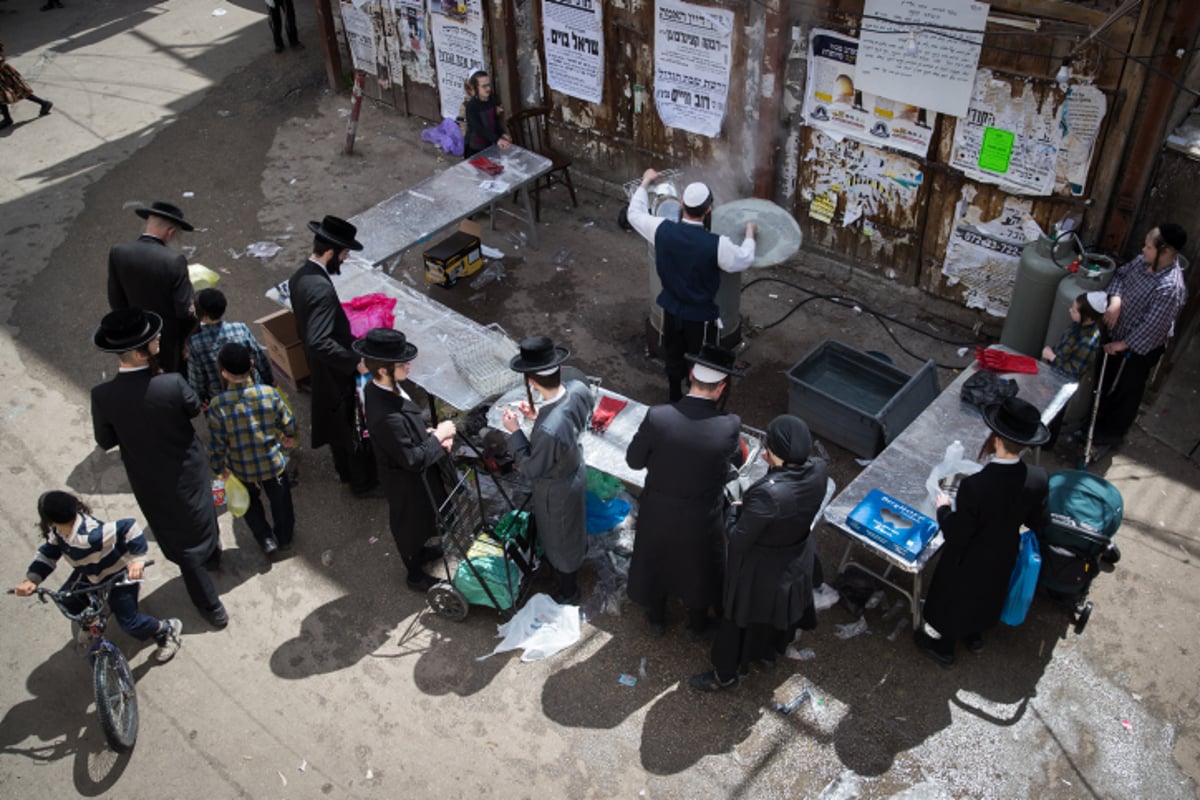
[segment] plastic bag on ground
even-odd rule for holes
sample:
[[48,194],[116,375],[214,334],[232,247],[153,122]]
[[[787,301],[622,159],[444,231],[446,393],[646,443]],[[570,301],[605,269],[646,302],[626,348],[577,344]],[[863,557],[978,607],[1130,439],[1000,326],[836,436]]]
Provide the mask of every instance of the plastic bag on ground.
[[587,491],[603,501],[610,501],[624,490],[624,485],[620,479],[590,467],[587,467]]
[[520,648],[524,651],[520,659],[527,662],[544,659],[554,655],[578,642],[580,638],[579,606],[563,606],[556,603],[548,595],[539,593],[532,596],[524,606],[507,622],[497,626],[497,635],[503,639],[488,656]]
[[460,156],[464,153],[464,139],[462,130],[455,119],[446,117],[437,126],[425,128],[420,135],[422,141],[433,143],[441,147],[444,152]]
[[588,534],[599,534],[611,530],[619,525],[628,515],[630,508],[630,504],[617,496],[606,501],[589,491],[586,496],[586,529]]

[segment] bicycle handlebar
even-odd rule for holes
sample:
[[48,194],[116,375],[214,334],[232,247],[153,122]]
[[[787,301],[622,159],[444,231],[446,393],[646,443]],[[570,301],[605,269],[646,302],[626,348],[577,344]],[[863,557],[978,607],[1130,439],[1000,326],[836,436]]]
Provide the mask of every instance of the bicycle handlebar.
[[[66,591],[62,590],[56,591],[37,585],[32,593],[45,603],[47,597],[55,601],[64,600],[76,596],[96,593],[102,590],[142,583],[140,579],[135,581],[127,579],[127,572],[118,572],[98,583]],[[152,565],[156,562],[152,559],[142,562],[144,568]],[[5,593],[11,595],[15,594],[15,589],[9,588]]]

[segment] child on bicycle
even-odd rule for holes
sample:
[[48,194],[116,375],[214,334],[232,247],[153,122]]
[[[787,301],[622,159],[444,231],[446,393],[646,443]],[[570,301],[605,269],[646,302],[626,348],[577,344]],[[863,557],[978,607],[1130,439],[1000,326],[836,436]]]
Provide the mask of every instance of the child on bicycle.
[[[78,497],[63,491],[48,491],[38,499],[39,527],[46,540],[38,549],[36,557],[27,572],[27,579],[13,590],[17,596],[29,596],[52,573],[61,557],[74,569],[61,591],[71,591],[100,582],[123,571],[130,581],[140,581],[148,546],[141,529],[132,518],[105,523],[92,516],[90,508]],[[160,664],[172,659],[181,645],[182,622],[177,619],[156,619],[140,612],[138,608],[139,583],[114,586],[108,597],[109,607],[122,630],[139,641],[154,639],[158,646],[153,656]],[[85,606],[83,599],[75,598],[74,608],[67,607],[74,614]]]

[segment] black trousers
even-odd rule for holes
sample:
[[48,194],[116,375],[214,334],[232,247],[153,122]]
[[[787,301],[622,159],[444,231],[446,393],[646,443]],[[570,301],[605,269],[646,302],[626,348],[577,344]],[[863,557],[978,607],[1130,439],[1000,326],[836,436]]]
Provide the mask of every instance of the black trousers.
[[725,682],[734,678],[753,661],[771,661],[786,650],[787,645],[794,636],[795,630],[780,630],[768,624],[751,624],[743,629],[730,619],[722,619],[713,643],[711,659],[718,679]]
[[[250,497],[250,505],[245,515],[245,521],[261,547],[268,537],[273,537],[279,545],[286,546],[292,542],[294,531],[294,511],[289,481],[286,472],[273,479],[265,480],[258,484],[247,482],[246,486]],[[267,521],[264,505],[261,498],[262,493],[266,494],[271,510],[273,526]]]
[[212,580],[206,568],[202,565],[195,565],[191,566],[179,565],[185,588],[193,605],[202,611],[212,611],[222,604],[220,597]]
[[369,446],[364,445],[355,447],[352,442],[329,443],[335,468],[342,482],[349,483],[353,492],[360,493],[371,490],[377,483],[377,469],[374,455]]
[[276,47],[283,47],[283,22],[282,18],[286,13],[286,30],[289,43],[294,44],[298,43],[298,35],[295,10],[293,0],[275,0],[274,5],[269,8],[270,25]]
[[689,363],[685,358],[685,354],[692,355],[698,354],[703,344],[715,345],[719,343],[719,335],[716,321],[682,320],[664,311],[663,316],[662,343],[666,365],[665,369],[668,382],[669,402],[676,402],[684,396],[683,383],[689,373]]
[[[1130,351],[1108,356],[1101,393],[1101,398],[1097,418],[1094,439],[1099,444],[1116,444],[1130,431],[1136,419],[1150,375],[1166,348],[1159,347],[1143,356]],[[1097,360],[1097,380],[1099,380],[1099,369],[1105,358],[1102,354]]]

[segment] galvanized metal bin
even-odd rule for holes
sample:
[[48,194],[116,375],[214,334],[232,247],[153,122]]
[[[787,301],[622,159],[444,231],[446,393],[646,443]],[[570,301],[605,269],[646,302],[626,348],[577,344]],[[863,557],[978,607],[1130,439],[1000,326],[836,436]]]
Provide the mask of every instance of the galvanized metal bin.
[[824,340],[788,371],[789,387],[788,413],[803,418],[815,435],[841,446],[862,457],[873,458],[905,429],[938,395],[940,391],[934,361],[927,361],[913,376],[879,359],[834,340]]

